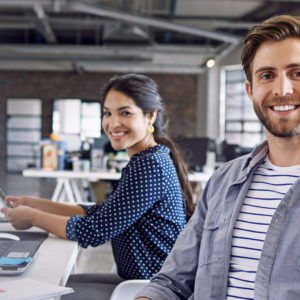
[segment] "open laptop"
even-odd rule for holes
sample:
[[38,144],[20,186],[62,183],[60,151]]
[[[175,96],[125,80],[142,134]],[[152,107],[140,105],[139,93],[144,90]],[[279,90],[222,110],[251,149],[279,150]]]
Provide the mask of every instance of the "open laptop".
[[15,275],[23,273],[29,266],[31,264],[38,249],[42,243],[47,237],[49,233],[43,232],[19,231],[0,231],[0,275]]

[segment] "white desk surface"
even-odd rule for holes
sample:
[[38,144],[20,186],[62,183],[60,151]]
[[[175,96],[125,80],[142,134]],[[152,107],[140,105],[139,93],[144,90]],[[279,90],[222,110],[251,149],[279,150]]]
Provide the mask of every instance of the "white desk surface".
[[[94,182],[102,180],[119,180],[121,176],[121,173],[116,173],[105,171],[78,172],[70,171],[50,171],[38,169],[26,169],[22,171],[24,177],[51,178],[56,179],[57,183],[51,198],[51,200],[55,202],[59,202],[66,201],[70,203],[82,203],[84,199],[82,191],[83,181]],[[203,189],[210,177],[212,173],[195,172],[189,174],[188,177],[191,182],[194,182]]]
[[86,179],[91,181],[106,180],[117,180],[121,177],[121,173],[115,173],[106,171],[102,171],[80,172],[76,172],[71,170],[65,171],[52,171],[37,169],[25,169],[22,173],[24,177],[29,177],[50,178],[56,178],[77,179]]
[[[9,281],[14,279],[29,278],[45,282],[63,286],[66,284],[67,279],[76,263],[77,256],[79,252],[78,242],[61,239],[49,234],[48,238],[44,240],[34,258],[34,259],[28,269],[20,275],[12,276],[0,276],[0,282]],[[14,231],[13,227],[8,223],[4,222],[0,222],[0,231]],[[30,231],[41,231],[39,228],[33,227]]]
[[[108,180],[117,180],[121,178],[121,173],[116,173],[105,171],[78,172],[71,171],[51,171],[36,169],[24,169],[23,172],[23,176],[26,177],[52,178],[80,179],[86,179],[91,181]],[[212,174],[208,174],[201,172],[195,172],[189,174],[189,180],[195,182],[202,182],[206,183]]]

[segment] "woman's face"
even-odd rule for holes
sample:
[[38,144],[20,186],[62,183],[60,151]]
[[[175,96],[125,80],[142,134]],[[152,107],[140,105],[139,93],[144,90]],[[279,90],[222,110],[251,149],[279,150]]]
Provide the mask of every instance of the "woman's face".
[[142,110],[138,107],[132,99],[120,92],[111,89],[107,94],[104,102],[103,111],[103,116],[102,125],[105,132],[110,140],[112,147],[116,150],[121,150],[125,149],[130,157],[135,154],[152,146],[155,145],[153,134],[149,133],[147,130],[150,121],[154,122],[156,114],[144,114]]

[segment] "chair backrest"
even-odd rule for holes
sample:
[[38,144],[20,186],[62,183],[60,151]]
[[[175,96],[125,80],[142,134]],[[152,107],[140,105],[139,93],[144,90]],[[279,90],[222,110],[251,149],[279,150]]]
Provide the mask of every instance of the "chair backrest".
[[134,300],[136,295],[144,286],[150,282],[150,280],[138,279],[134,279],[136,280],[128,280],[124,281],[117,285],[117,286],[114,290],[110,298],[110,300]]

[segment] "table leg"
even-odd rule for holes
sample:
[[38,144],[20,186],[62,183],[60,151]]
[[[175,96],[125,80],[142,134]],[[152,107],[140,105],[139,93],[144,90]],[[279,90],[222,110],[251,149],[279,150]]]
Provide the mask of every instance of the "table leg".
[[69,179],[64,179],[64,185],[67,196],[68,202],[71,203],[75,203],[76,201],[75,197],[74,197],[72,189],[70,183]]
[[57,178],[57,183],[55,189],[51,198],[51,200],[55,202],[59,202],[60,195],[63,190],[64,181],[65,180],[61,178]]
[[74,194],[75,202],[80,203],[82,202],[82,199],[80,191],[76,182],[76,179],[70,179],[70,183],[72,190]]

